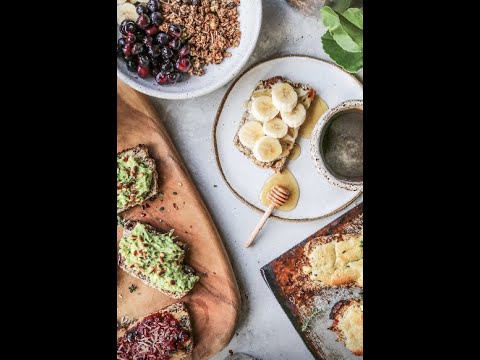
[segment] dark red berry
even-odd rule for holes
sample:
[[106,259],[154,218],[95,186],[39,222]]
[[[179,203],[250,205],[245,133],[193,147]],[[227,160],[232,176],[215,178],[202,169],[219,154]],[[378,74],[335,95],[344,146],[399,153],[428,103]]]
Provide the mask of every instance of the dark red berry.
[[181,43],[179,39],[172,39],[169,43],[169,47],[174,50],[179,50],[180,46],[181,48]]
[[179,81],[181,76],[178,72],[172,72],[167,75],[169,83],[173,84]]
[[170,61],[166,60],[161,66],[161,68],[162,72],[169,73],[173,71],[174,71],[174,64]]
[[151,26],[145,29],[145,33],[150,36],[152,36],[156,35],[159,31],[159,30],[157,26]]
[[152,24],[158,26],[160,25],[162,21],[162,17],[160,13],[161,12],[155,11],[157,12],[152,12],[150,15],[151,20]]
[[151,47],[153,43],[153,38],[149,36],[145,36],[142,41],[147,47]]
[[159,0],[149,0],[147,4],[147,7],[150,12],[155,12],[159,10],[160,5],[158,1]]
[[174,38],[179,38],[181,35],[182,31],[180,27],[181,26],[179,26],[175,24],[171,24],[169,27],[168,33]]
[[190,53],[190,48],[189,44],[184,44],[179,50],[178,55],[181,57],[185,57],[189,55]]
[[147,5],[141,4],[140,4],[136,6],[136,11],[138,15],[140,15],[147,14],[148,10],[146,6]]
[[147,28],[150,24],[150,19],[147,14],[143,14],[139,16],[136,23],[139,27],[143,29]]
[[166,60],[170,59],[174,55],[172,49],[169,48],[165,46],[161,48],[161,52],[162,58]]
[[138,75],[142,78],[146,78],[150,73],[150,69],[148,67],[144,67],[139,64],[137,70]]
[[126,37],[126,39],[125,37],[127,43],[134,43],[136,41],[136,37],[134,33],[128,33]]
[[167,33],[163,32],[159,32],[156,36],[156,42],[159,44],[164,46],[168,44],[171,39],[171,38]]
[[137,55],[143,53],[145,49],[144,45],[140,43],[134,43],[132,47],[132,53],[133,55]]
[[127,57],[131,55],[132,53],[132,49],[133,45],[131,43],[127,43],[123,48],[123,53],[125,57]]
[[181,58],[177,60],[176,65],[177,70],[181,72],[188,72],[191,66],[191,63],[189,58]]
[[161,52],[161,49],[159,45],[152,45],[148,51],[148,54],[152,57],[156,58],[156,57],[160,56]]
[[160,85],[167,85],[169,83],[168,76],[168,75],[162,72],[159,72],[156,76],[156,82]]

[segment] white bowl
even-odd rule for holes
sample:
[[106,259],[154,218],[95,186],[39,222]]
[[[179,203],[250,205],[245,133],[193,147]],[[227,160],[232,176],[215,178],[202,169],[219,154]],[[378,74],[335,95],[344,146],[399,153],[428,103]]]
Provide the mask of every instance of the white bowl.
[[240,47],[228,49],[232,53],[232,57],[226,58],[219,64],[213,64],[206,67],[204,76],[190,76],[187,81],[171,85],[162,86],[157,84],[154,78],[151,76],[145,79],[140,78],[137,74],[127,70],[124,59],[117,58],[117,76],[123,81],[136,90],[154,97],[166,99],[184,99],[197,97],[210,93],[226,84],[236,76],[240,72],[254,50],[260,32],[262,17],[262,0],[242,0],[238,8],[241,33]]

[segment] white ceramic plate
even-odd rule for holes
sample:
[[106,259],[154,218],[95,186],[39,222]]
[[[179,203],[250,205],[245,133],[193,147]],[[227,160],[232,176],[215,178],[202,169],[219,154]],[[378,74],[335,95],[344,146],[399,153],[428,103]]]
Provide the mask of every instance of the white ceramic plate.
[[[134,73],[127,70],[126,65],[123,59],[117,58],[117,76],[123,81],[136,90],[154,97],[166,99],[184,99],[198,97],[209,93],[221,87],[238,75],[254,50],[260,32],[262,17],[262,0],[250,0],[246,1],[242,1],[238,8],[241,33],[240,47],[228,49],[232,53],[232,57],[226,58],[219,64],[210,65],[205,68],[206,72],[203,76],[192,76],[186,81],[173,85],[161,86],[157,84],[153,77],[149,77],[145,79],[140,78]],[[117,28],[117,34],[119,38],[119,33]]]
[[[313,86],[330,108],[348,99],[363,99],[363,88],[361,83],[354,77],[335,65],[325,61],[305,56],[292,55],[263,62],[247,70],[234,81],[221,102],[214,125],[213,137],[216,160],[224,180],[237,197],[248,205],[263,212],[265,208],[258,197],[264,184],[273,173],[273,170],[258,168],[233,145],[233,140],[244,110],[244,105],[259,80],[266,79],[279,75],[294,81]],[[287,212],[275,211],[275,217],[286,220],[299,221],[315,220],[336,213],[350,204],[360,195],[362,191],[349,191],[330,184],[322,175],[318,173],[310,156],[310,140],[302,138],[296,139],[302,150],[300,157],[295,160],[289,160],[286,167],[291,171],[297,180],[300,190],[300,196],[298,204],[294,210]]]

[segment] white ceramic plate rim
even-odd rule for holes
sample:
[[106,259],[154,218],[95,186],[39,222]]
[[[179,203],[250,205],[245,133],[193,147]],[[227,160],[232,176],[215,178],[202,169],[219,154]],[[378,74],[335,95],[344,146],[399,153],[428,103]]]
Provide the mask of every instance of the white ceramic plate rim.
[[221,80],[203,88],[197,90],[182,92],[184,93],[177,93],[165,92],[161,90],[153,90],[143,86],[130,77],[126,75],[119,70],[119,66],[117,61],[117,76],[124,82],[136,90],[150,96],[165,99],[190,99],[208,94],[220,88],[233,79],[238,74],[249,59],[256,46],[261,28],[262,16],[262,1],[259,1],[257,10],[259,15],[256,17],[254,39],[250,44],[245,53],[242,59],[230,73],[230,75],[226,76]]
[[[347,72],[335,63],[311,56],[308,55],[294,54],[275,57],[255,63],[247,68],[240,74],[235,79],[231,84],[225,93],[221,101],[216,114],[212,129],[212,138],[215,160],[217,167],[224,182],[233,194],[246,205],[260,213],[264,213],[265,210],[259,208],[248,201],[234,189],[227,179],[221,165],[219,155],[216,137],[217,126],[225,103],[230,93],[238,81],[247,73],[259,65],[280,59],[287,58],[307,58],[323,62],[336,67],[348,75],[354,80],[363,88],[363,83],[353,75]],[[269,218],[273,218],[288,222],[303,222],[314,221],[328,217],[337,213],[345,209],[353,203],[364,193],[361,189],[358,194],[341,206],[328,213],[321,216],[309,218],[287,218],[272,214]]]

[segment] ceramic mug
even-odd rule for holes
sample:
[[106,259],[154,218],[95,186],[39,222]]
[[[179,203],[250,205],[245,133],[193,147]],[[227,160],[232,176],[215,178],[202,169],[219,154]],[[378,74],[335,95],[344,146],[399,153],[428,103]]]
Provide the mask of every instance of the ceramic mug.
[[331,121],[337,117],[339,113],[348,112],[354,110],[360,110],[363,114],[363,100],[347,100],[332,108],[326,111],[320,118],[313,130],[310,145],[310,153],[316,169],[325,177],[330,184],[351,191],[363,191],[363,174],[361,177],[348,179],[332,173],[325,161],[325,158],[322,149],[326,131],[331,123]]

